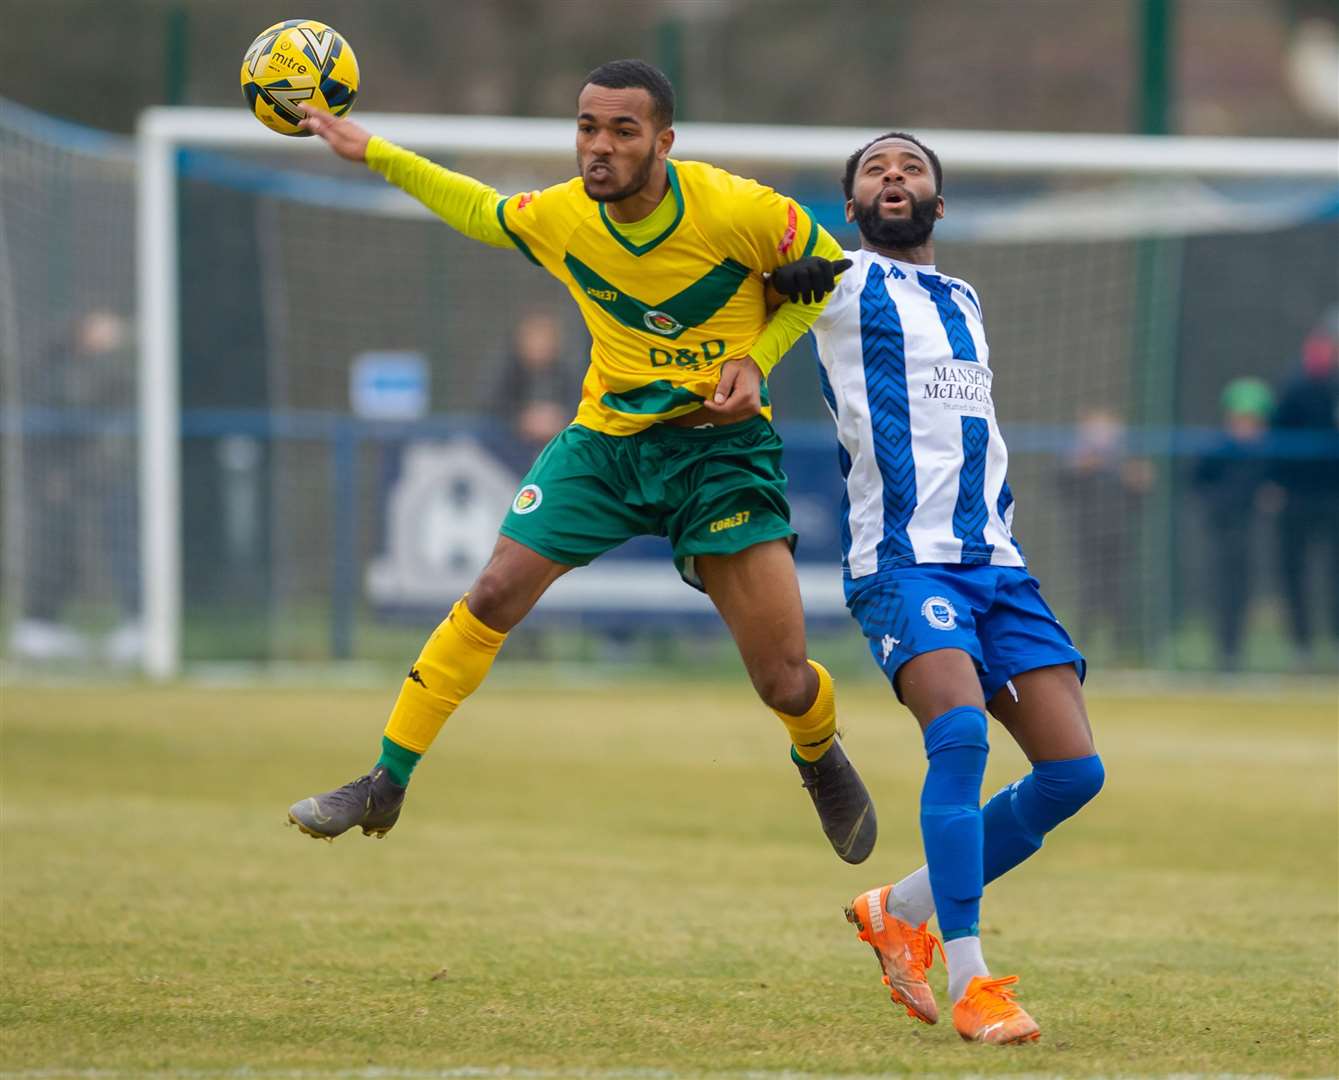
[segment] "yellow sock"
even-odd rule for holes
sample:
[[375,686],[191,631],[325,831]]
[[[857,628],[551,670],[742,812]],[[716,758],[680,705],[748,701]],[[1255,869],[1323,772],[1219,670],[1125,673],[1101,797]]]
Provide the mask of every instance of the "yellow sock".
[[462,597],[428,640],[406,678],[385,729],[385,736],[400,746],[420,754],[426,751],[446,720],[461,702],[481,684],[506,636],[482,623],[471,613]]
[[815,701],[803,715],[795,716],[776,711],[777,715],[786,727],[794,744],[794,752],[805,761],[812,762],[818,760],[831,746],[836,733],[835,697],[833,680],[827,670],[816,661],[809,658],[808,662],[818,676],[819,684]]

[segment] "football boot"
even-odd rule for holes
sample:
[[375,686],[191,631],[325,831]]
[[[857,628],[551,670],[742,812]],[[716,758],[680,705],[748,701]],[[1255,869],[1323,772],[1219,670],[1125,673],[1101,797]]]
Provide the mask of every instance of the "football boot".
[[359,825],[365,835],[383,838],[398,820],[407,789],[395,783],[385,767],[377,766],[371,772],[329,792],[303,799],[292,805],[288,812],[288,821],[313,838],[330,840]]
[[815,762],[804,761],[792,752],[792,759],[798,768],[803,786],[809,793],[819,816],[823,830],[839,857],[848,863],[857,864],[865,860],[873,849],[877,836],[876,812],[866,787],[838,741],[834,738],[831,747]]
[[925,972],[933,964],[934,950],[939,947],[941,958],[944,954],[939,940],[928,931],[924,923],[916,927],[888,913],[885,905],[892,885],[862,893],[845,909],[846,919],[857,927],[859,939],[873,947],[883,972],[883,984],[888,987],[893,1001],[904,1006],[910,1018],[934,1025],[939,1020],[939,1010]]
[[964,1040],[995,1045],[1029,1042],[1040,1038],[1038,1024],[1014,999],[1014,992],[1011,988],[1018,980],[1017,976],[990,978],[978,976],[971,980],[962,998],[953,1007],[953,1020],[955,1028]]

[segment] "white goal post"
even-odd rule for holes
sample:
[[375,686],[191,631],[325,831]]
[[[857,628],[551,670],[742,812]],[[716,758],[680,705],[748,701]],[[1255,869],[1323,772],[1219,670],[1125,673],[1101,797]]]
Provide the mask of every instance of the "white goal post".
[[[240,109],[154,108],[142,113],[138,126],[137,212],[137,278],[140,343],[140,507],[145,674],[156,680],[172,678],[180,669],[182,621],[181,417],[179,383],[180,347],[177,154],[184,147],[256,153],[271,150],[317,154],[328,153],[316,140],[281,140]],[[920,133],[956,174],[1012,173],[1133,177],[1247,178],[1265,173],[1273,177],[1339,182],[1339,143],[1324,140],[1155,137],[926,130]],[[395,142],[426,153],[498,153],[554,161],[569,160],[574,152],[571,120],[366,113],[355,118],[371,130]],[[851,149],[878,133],[869,129],[683,123],[677,127],[676,156],[736,163],[818,167],[835,174]]]

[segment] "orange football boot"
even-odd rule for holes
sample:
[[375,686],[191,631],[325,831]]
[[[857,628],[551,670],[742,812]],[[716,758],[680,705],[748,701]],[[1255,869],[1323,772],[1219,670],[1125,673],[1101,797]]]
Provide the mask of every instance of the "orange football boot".
[[1017,976],[990,978],[976,976],[969,982],[966,992],[953,1008],[953,1020],[955,1028],[964,1040],[996,1045],[1033,1041],[1041,1037],[1037,1023],[1014,999],[1014,991],[1009,988],[1019,980]]
[[938,939],[926,929],[926,923],[916,927],[887,913],[886,901],[892,885],[860,894],[845,910],[847,920],[857,927],[860,940],[867,942],[874,950],[884,973],[882,981],[889,989],[893,1001],[904,1006],[909,1016],[928,1024],[938,1023],[939,1011],[925,972],[933,963],[934,948],[938,947],[942,958],[943,950]]

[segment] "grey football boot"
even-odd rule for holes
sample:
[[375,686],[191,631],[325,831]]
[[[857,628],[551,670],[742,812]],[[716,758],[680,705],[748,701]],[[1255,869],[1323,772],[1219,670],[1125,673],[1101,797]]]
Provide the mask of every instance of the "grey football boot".
[[288,810],[288,822],[297,825],[303,833],[314,838],[330,840],[357,826],[367,835],[383,838],[398,820],[407,789],[395,783],[385,768],[378,765],[369,773],[329,792],[300,800]]
[[876,812],[866,787],[835,738],[830,748],[818,761],[811,763],[792,755],[801,777],[803,787],[808,790],[820,818],[823,830],[839,857],[848,863],[857,864],[863,862],[873,850],[877,836]]

